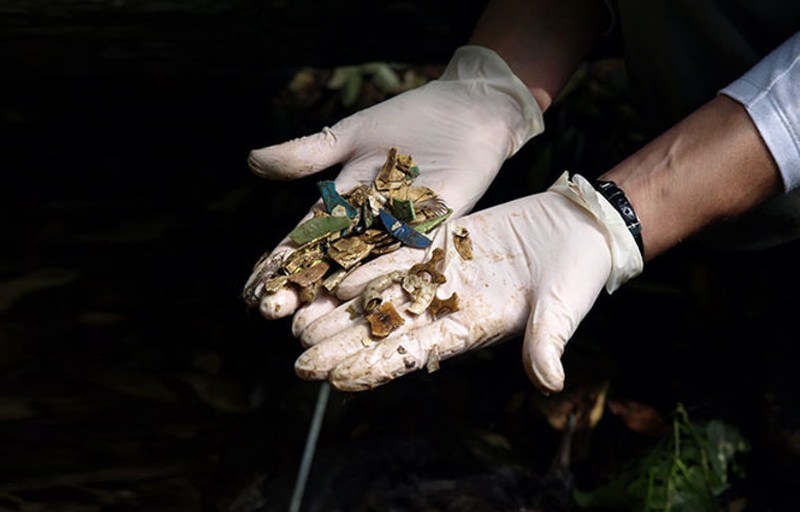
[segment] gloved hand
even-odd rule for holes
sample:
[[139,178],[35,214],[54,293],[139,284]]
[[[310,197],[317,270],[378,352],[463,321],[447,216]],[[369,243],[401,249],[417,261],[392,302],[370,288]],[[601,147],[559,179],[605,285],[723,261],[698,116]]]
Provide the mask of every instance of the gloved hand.
[[[299,357],[294,368],[305,379],[328,379],[338,388],[351,391],[369,389],[407,373],[469,350],[492,344],[524,332],[523,361],[530,378],[545,392],[561,391],[565,379],[560,359],[566,344],[604,286],[610,292],[642,271],[643,259],[620,214],[580,175],[569,181],[565,173],[549,190],[466,216],[439,229],[431,248],[442,247],[445,253],[443,273],[447,281],[438,288],[437,297],[445,298],[455,291],[459,299],[459,310],[435,320],[428,311],[416,316],[405,311],[409,301],[397,283],[386,290],[384,300],[392,301],[406,322],[384,339],[374,340],[363,316],[351,319],[352,306],[368,282],[391,271],[405,271],[424,258],[420,250],[402,249],[362,266],[338,286],[337,293],[342,299],[356,298],[309,324],[301,334],[301,341],[310,348]],[[474,258],[464,260],[454,247],[454,229],[466,228],[472,241]]]
[[[338,163],[345,163],[335,182],[337,190],[344,193],[357,185],[372,182],[385,159],[389,146],[397,146],[401,154],[412,155],[422,171],[414,184],[427,186],[439,194],[453,211],[453,218],[468,212],[487,189],[504,161],[543,129],[542,112],[528,89],[494,51],[479,46],[465,46],[457,50],[440,79],[359,112],[316,134],[251,152],[248,165],[256,173],[268,179],[295,179],[315,173]],[[244,299],[252,305],[259,304],[263,315],[270,319],[287,316],[295,312],[300,304],[299,296],[293,289],[286,289],[267,295],[263,293],[263,284],[286,254],[296,246],[287,238],[257,263],[244,289]],[[300,327],[334,305],[329,301],[319,299],[294,318]]]

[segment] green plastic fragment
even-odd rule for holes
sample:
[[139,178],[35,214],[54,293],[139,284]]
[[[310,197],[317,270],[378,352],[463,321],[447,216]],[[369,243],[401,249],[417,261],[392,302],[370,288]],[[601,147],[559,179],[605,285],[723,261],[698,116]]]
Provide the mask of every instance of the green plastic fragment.
[[326,211],[330,214],[334,214],[334,210],[337,206],[341,206],[344,210],[347,216],[352,219],[358,214],[358,211],[339,194],[336,189],[333,181],[327,180],[318,182],[317,186],[320,191]]
[[336,232],[346,228],[350,225],[351,221],[347,216],[327,216],[325,217],[317,217],[307,220],[292,231],[289,235],[290,239],[299,244],[303,244],[310,241],[328,234]]
[[408,169],[407,173],[412,179],[418,177],[420,173],[420,168],[416,165],[414,165]]
[[393,199],[392,204],[392,214],[398,219],[407,223],[412,222],[416,218],[416,214],[412,200]]
[[440,216],[421,223],[413,226],[414,230],[415,230],[421,233],[426,233],[430,231],[435,228],[449,218],[453,211],[452,209],[448,209],[446,213]]

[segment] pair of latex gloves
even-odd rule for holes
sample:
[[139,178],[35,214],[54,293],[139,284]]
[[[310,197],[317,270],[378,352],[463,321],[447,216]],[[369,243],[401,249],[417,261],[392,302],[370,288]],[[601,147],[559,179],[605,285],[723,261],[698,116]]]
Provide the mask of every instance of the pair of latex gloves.
[[[338,286],[335,297],[320,295],[315,302],[302,307],[297,292],[288,288],[269,295],[263,292],[263,279],[295,245],[287,237],[270,255],[259,262],[245,288],[245,299],[258,304],[263,315],[270,319],[293,315],[293,333],[307,349],[294,365],[300,377],[329,381],[343,390],[365,390],[466,351],[490,345],[524,333],[523,364],[532,381],[545,392],[561,391],[565,375],[560,360],[566,344],[604,287],[610,292],[641,271],[643,264],[638,248],[617,211],[584,178],[562,176],[549,190],[465,216],[489,186],[505,160],[543,129],[542,113],[533,96],[497,53],[479,46],[466,46],[457,50],[440,79],[352,115],[319,133],[252,152],[248,163],[254,172],[268,179],[297,179],[343,162],[344,166],[335,181],[338,191],[347,191],[361,183],[371,183],[384,161],[388,147],[397,146],[401,153],[412,155],[423,171],[415,183],[434,189],[453,210],[452,219],[433,234],[433,244],[427,250],[404,248],[362,265]],[[436,319],[428,313],[416,315],[404,312],[402,292],[398,283],[386,290],[406,322],[382,341],[372,340],[364,317],[352,319],[348,306],[372,279],[428,259],[436,246],[444,250],[444,282],[436,293],[443,298],[457,291],[460,310]],[[453,230],[468,229],[475,254],[469,261],[461,258],[453,247]]]

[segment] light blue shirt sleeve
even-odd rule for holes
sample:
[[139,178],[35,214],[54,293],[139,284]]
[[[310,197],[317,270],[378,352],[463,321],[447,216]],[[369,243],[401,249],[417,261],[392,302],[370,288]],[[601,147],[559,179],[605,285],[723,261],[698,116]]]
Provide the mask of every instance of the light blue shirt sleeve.
[[800,31],[764,58],[745,74],[720,91],[744,105],[777,164],[787,192],[800,186]]

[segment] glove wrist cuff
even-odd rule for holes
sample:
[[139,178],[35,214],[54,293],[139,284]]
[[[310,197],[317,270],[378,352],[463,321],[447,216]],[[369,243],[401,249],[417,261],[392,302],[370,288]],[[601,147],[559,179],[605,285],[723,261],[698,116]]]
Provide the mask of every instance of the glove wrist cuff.
[[443,82],[451,81],[472,82],[480,86],[471,88],[471,92],[491,91],[503,95],[509,105],[509,112],[515,112],[517,116],[507,115],[505,120],[512,137],[509,157],[518,151],[528,140],[544,131],[544,124],[541,109],[528,88],[517,76],[501,56],[489,48],[475,45],[465,45],[456,50],[439,80]]
[[626,220],[621,212],[599,191],[594,188],[591,183],[581,176],[576,174],[571,179],[565,171],[556,182],[548,189],[566,197],[593,216],[602,230],[611,253],[612,265],[609,276],[606,282],[606,289],[610,294],[629,280],[641,273],[644,263],[641,251],[633,233],[628,227]]

